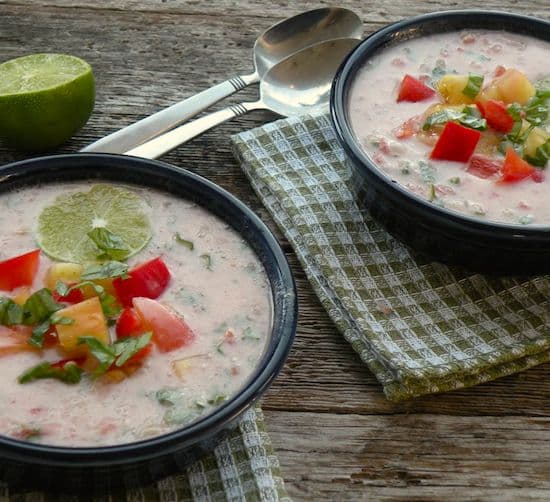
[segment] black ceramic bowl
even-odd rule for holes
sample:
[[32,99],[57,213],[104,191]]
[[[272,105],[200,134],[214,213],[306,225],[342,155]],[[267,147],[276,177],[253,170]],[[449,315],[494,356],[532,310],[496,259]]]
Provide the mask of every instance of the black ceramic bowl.
[[273,318],[271,335],[263,355],[255,371],[244,388],[211,414],[190,425],[161,436],[133,443],[106,447],[74,448],[41,445],[0,436],[0,478],[11,485],[34,486],[52,490],[77,491],[81,493],[104,492],[122,485],[127,487],[146,483],[174,472],[212,449],[221,438],[236,424],[239,417],[264,392],[283,365],[294,338],[297,318],[297,302],[294,281],[285,257],[278,243],[269,230],[253,212],[229,193],[199,176],[160,162],[131,157],[103,154],[76,154],[40,158],[14,163],[0,168],[0,192],[31,184],[84,179],[131,183],[158,189],[195,202],[225,221],[239,233],[256,253],[264,267],[270,283],[273,300]]
[[398,238],[415,249],[427,254],[434,259],[454,264],[460,264],[479,271],[514,274],[550,272],[550,226],[529,226],[488,222],[438,207],[406,190],[376,167],[375,162],[361,147],[350,125],[348,113],[348,102],[351,85],[358,71],[371,58],[388,46],[432,34],[470,29],[504,30],[550,41],[550,23],[539,19],[500,12],[464,10],[433,13],[401,21],[384,28],[364,40],[348,57],[341,66],[334,80],[331,97],[331,115],[339,139],[352,165],[354,174],[362,187],[364,200],[373,216]]

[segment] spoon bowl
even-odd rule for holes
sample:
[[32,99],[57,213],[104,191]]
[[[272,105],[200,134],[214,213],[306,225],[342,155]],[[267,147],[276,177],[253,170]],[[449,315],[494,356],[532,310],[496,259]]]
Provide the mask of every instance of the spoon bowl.
[[160,111],[96,141],[80,151],[85,152],[122,153],[141,144],[186,121],[217,102],[252,84],[257,83],[276,64],[299,51],[324,41],[340,38],[360,38],[363,29],[361,19],[352,11],[342,8],[321,8],[302,13],[284,20],[270,27],[259,36],[254,45],[254,72],[248,75],[236,76]]
[[260,100],[253,102],[244,102],[210,114],[176,128],[141,145],[125,153],[127,154],[152,159],[157,158],[221,123],[254,110],[267,109],[283,116],[293,116],[315,111],[328,106],[331,86],[335,74],[343,60],[360,41],[354,38],[342,38],[319,43],[298,52],[273,66],[265,75],[260,85]]

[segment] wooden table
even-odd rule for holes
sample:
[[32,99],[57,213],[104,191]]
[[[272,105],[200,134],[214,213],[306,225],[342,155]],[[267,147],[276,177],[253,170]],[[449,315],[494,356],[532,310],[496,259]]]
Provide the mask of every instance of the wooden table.
[[[387,402],[376,380],[338,333],[317,300],[292,251],[256,197],[230,152],[229,135],[274,119],[269,113],[255,113],[219,127],[167,156],[163,159],[205,176],[233,192],[260,214],[279,238],[286,251],[297,280],[301,310],[296,344],[282,373],[267,394],[262,404],[290,494],[295,500],[388,499],[550,499],[550,363],[476,388],[418,399],[397,405]],[[58,152],[76,151],[93,140],[235,74],[252,71],[252,48],[256,35],[279,19],[329,2],[266,0],[108,0],[100,2],[93,0],[0,0],[0,60],[40,51],[72,53],[83,57],[93,65],[97,81],[97,104],[92,118],[83,130]],[[379,2],[342,0],[341,5],[354,9],[365,21],[365,35],[402,17],[445,8],[480,7],[475,1],[397,0]],[[550,18],[550,1],[488,0],[481,6]],[[0,147],[0,163],[24,157]],[[234,102],[256,96],[256,89],[248,89],[229,101]]]

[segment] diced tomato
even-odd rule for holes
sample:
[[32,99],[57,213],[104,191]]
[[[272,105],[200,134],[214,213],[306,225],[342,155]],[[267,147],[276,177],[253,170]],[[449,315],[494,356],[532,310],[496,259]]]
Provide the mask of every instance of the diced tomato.
[[183,320],[171,311],[156,301],[148,298],[141,297],[133,298],[133,304],[138,314],[141,318],[146,329],[153,332],[153,341],[161,352],[167,352],[189,344],[193,339],[195,335],[191,329]]
[[[125,308],[117,321],[116,328],[117,339],[128,337],[138,337],[148,330],[147,329],[137,311],[133,308]],[[138,363],[152,352],[152,342],[149,342],[148,344],[130,358],[123,366],[126,367],[130,365]]]
[[170,272],[161,257],[158,257],[136,266],[128,272],[128,278],[117,278],[113,281],[113,285],[119,300],[123,306],[128,307],[132,306],[132,299],[136,297],[144,297],[154,299],[161,295],[166,288],[170,280]]
[[495,100],[488,100],[481,102],[482,101],[475,102],[480,112],[487,122],[488,126],[498,132],[507,133],[511,131],[514,125],[514,120],[507,110],[506,106],[503,102]]
[[32,329],[30,326],[26,326],[18,325],[9,327],[0,325],[0,356],[8,355],[21,352],[38,350],[28,343],[28,340],[31,335]]
[[[81,302],[84,300],[84,295],[81,289],[77,288],[70,291],[67,295],[63,296],[59,295],[55,289],[52,292],[53,299],[57,302],[61,302],[73,304]],[[68,288],[75,284],[67,284]]]
[[480,178],[486,179],[494,176],[498,174],[502,167],[503,162],[492,158],[477,154],[473,154],[470,160],[466,171]]
[[499,181],[503,183],[511,183],[520,181],[533,175],[536,171],[535,167],[524,160],[517,154],[513,148],[507,147],[506,154]]
[[431,153],[430,158],[438,160],[445,160],[461,162],[467,162],[473,153],[482,133],[478,131],[453,122],[447,122],[440,136]]
[[420,129],[421,124],[423,119],[421,115],[417,115],[409,119],[397,127],[392,131],[394,135],[397,139],[405,139],[410,137],[417,133]]
[[40,250],[37,249],[19,256],[8,259],[0,262],[0,290],[9,291],[21,286],[28,286],[32,284],[39,266],[39,260]]
[[434,90],[421,81],[407,74],[403,79],[400,85],[397,100],[397,102],[405,101],[414,102],[422,101],[431,97],[435,94]]
[[140,335],[146,331],[140,316],[138,314],[134,308],[125,308],[118,319],[116,326],[116,333],[118,338]]

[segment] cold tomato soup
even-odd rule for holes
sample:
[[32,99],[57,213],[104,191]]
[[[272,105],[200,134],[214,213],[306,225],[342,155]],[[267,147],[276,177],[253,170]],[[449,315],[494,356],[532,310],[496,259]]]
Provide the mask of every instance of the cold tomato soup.
[[550,223],[550,178],[546,171],[550,154],[550,122],[548,114],[550,99],[550,80],[548,67],[550,44],[542,40],[500,31],[468,31],[433,35],[410,40],[385,48],[362,67],[352,83],[349,98],[349,115],[352,128],[360,145],[382,172],[408,190],[436,205],[477,218],[503,223],[546,225]]
[[263,353],[271,327],[272,302],[268,280],[260,262],[244,240],[227,224],[194,203],[164,193],[138,187],[68,183],[28,187],[0,195],[0,435],[52,445],[75,446],[118,445],[166,433],[211,412],[238,392],[251,376]]

